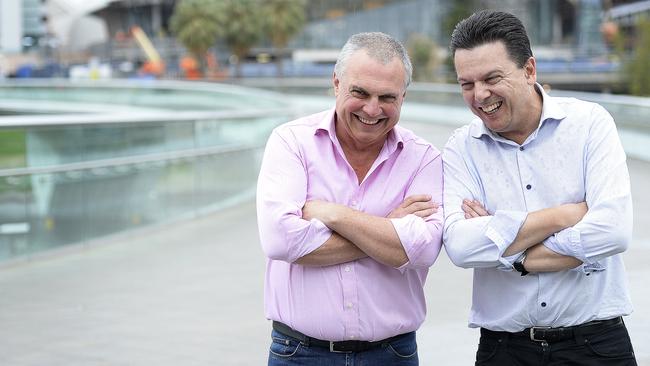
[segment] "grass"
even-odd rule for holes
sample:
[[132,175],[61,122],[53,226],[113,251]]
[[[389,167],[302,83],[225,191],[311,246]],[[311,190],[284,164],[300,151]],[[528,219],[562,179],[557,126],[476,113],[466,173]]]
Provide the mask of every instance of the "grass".
[[24,167],[25,163],[26,143],[26,134],[25,130],[8,130],[0,129],[0,169]]

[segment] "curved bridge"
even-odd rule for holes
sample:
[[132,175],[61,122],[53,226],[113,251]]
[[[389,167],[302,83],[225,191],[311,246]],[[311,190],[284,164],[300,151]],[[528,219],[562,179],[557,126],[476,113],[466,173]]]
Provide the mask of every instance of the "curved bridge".
[[[80,136],[92,136],[92,132],[121,131],[108,129],[125,125],[142,132],[128,146],[145,141],[156,130],[159,141],[176,141],[174,137],[190,135],[194,144],[180,144],[158,150],[130,150],[140,159],[152,155],[152,160],[129,161],[133,156],[111,157],[124,165],[84,166],[85,161],[63,161],[54,166],[51,159],[41,166],[2,168],[5,174],[11,169],[20,174],[4,175],[0,179],[23,179],[27,182],[22,190],[14,189],[13,194],[23,194],[12,203],[36,205],[26,198],[33,176],[50,175],[63,177],[52,182],[63,186],[77,179],[89,182],[96,195],[67,203],[88,208],[96,202],[116,202],[129,196],[127,189],[141,190],[137,193],[165,199],[168,205],[150,207],[151,218],[178,214],[175,220],[143,221],[126,231],[99,239],[87,239],[85,244],[62,246],[73,250],[48,251],[29,260],[6,260],[0,270],[0,364],[13,365],[255,365],[265,364],[269,340],[270,325],[263,317],[262,303],[264,260],[257,237],[254,203],[250,194],[220,210],[214,207],[227,205],[219,200],[252,189],[256,173],[252,163],[259,158],[259,146],[249,153],[223,152],[218,144],[199,143],[201,134],[189,134],[203,124],[213,127],[224,125],[217,136],[237,137],[236,123],[256,126],[242,132],[245,137],[258,130],[260,135],[268,133],[270,126],[288,120],[297,109],[302,114],[332,106],[333,97],[309,96],[306,89],[289,89],[278,81],[273,88],[284,87],[283,106],[274,114],[261,113],[257,118],[278,117],[257,123],[248,117],[234,118],[228,124],[217,117],[174,119],[183,113],[174,111],[157,121],[106,122],[105,129],[93,130],[92,125],[79,127],[64,121],[72,117],[55,116],[66,131],[85,130]],[[478,333],[465,327],[471,296],[471,272],[454,267],[442,254],[431,270],[427,282],[428,317],[418,333],[421,365],[465,365],[473,363]],[[631,156],[629,162],[635,207],[634,241],[625,257],[633,300],[637,311],[626,319],[640,365],[650,363],[650,313],[644,310],[650,307],[650,300],[645,283],[650,274],[647,264],[650,259],[650,195],[645,187],[650,179],[650,162]],[[469,117],[452,89],[441,86],[438,94],[426,86],[414,85],[408,98],[427,102],[404,105],[401,122],[441,148],[458,123],[467,121]],[[251,166],[233,181],[231,193],[198,195],[223,182],[226,187],[231,167]],[[112,178],[101,184],[95,182],[118,174],[151,175],[156,176],[125,185],[125,179]],[[79,184],[73,189],[54,188],[55,197],[72,197],[86,188]],[[620,130],[630,130],[637,139],[644,142],[644,126],[619,125]],[[39,122],[33,127],[45,131],[57,131],[60,127]],[[191,212],[168,207],[186,207],[188,199],[193,203]],[[161,186],[146,184],[165,182],[155,195],[146,190]],[[16,122],[8,129],[0,127],[0,133],[18,129]],[[210,149],[194,154],[188,146]],[[246,142],[258,146],[265,137]],[[83,144],[81,137],[65,145]],[[55,169],[62,171],[36,171],[19,169]],[[180,187],[193,187],[190,193],[179,191]],[[625,146],[630,156],[634,155],[628,141]],[[258,98],[242,98],[250,104]],[[31,116],[22,122],[39,120]],[[110,188],[113,181],[120,189]],[[649,150],[640,147],[641,155]],[[187,123],[192,129],[181,129]]]

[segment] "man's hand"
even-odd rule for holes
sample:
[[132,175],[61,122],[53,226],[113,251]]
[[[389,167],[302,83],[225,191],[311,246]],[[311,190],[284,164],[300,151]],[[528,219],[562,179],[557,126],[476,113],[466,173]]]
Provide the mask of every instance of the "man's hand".
[[[579,222],[584,216],[587,213],[588,209],[586,202],[582,202],[576,203],[565,204],[558,206],[560,210],[558,217],[561,222],[561,226],[558,231],[565,228],[573,226]],[[466,219],[490,215],[490,213],[485,209],[481,203],[475,200],[464,199],[461,207],[464,213]]]
[[408,197],[397,207],[388,214],[387,218],[401,218],[409,214],[413,214],[419,217],[425,218],[437,212],[440,204],[431,201],[431,196],[422,194],[424,195],[413,195]]
[[485,209],[481,203],[475,200],[464,199],[461,208],[465,214],[465,218],[467,219],[484,216],[490,216],[489,212]]

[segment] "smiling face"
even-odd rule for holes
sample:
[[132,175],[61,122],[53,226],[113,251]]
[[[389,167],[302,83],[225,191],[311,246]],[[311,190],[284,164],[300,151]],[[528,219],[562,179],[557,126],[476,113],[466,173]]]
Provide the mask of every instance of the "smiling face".
[[405,87],[405,72],[402,63],[398,58],[394,58],[385,65],[367,55],[363,49],[352,54],[348,60],[343,75],[334,75],[334,86],[336,98],[336,132],[340,142],[350,149],[361,151],[381,147],[390,131],[397,123],[399,119],[401,106],[406,92]]
[[535,90],[536,74],[535,58],[530,57],[522,69],[517,67],[516,63],[510,58],[503,43],[498,41],[481,45],[471,49],[457,49],[454,56],[454,64],[464,100],[474,114],[480,118],[488,129],[520,144],[536,129],[540,119],[542,102],[541,97]]

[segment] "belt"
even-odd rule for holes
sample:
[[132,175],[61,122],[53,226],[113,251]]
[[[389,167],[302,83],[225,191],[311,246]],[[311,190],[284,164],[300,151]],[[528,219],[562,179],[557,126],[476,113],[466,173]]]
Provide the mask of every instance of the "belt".
[[328,341],[322,340],[308,336],[291,328],[285,324],[277,321],[273,321],[272,326],[274,330],[286,336],[294,338],[298,340],[306,346],[314,346],[329,349],[330,352],[341,353],[346,353],[361,352],[376,348],[398,339],[412,333],[408,333],[402,334],[382,340],[373,342],[369,341],[350,340],[346,341]]
[[543,342],[555,342],[574,339],[576,334],[589,335],[611,326],[622,324],[622,317],[618,317],[613,319],[603,320],[596,320],[574,326],[553,328],[551,327],[531,327],[519,332],[492,331],[485,328],[481,328],[481,335],[491,337],[506,336],[520,338],[526,338],[532,341]]

